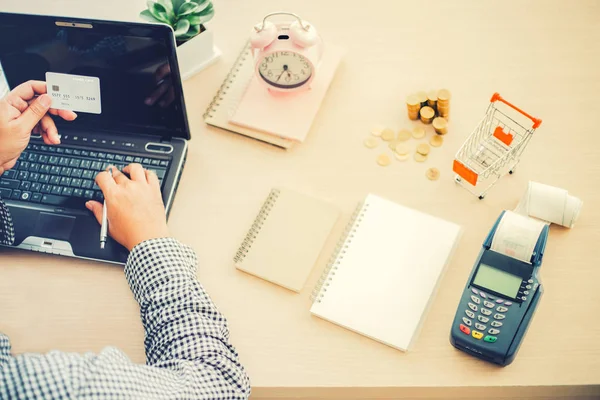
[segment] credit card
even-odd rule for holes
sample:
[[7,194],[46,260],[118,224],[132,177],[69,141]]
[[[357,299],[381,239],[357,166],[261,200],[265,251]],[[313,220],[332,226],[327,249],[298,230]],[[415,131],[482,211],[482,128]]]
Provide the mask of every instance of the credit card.
[[101,114],[101,105],[100,80],[96,77],[94,77],[50,72],[46,72],[47,93],[52,97],[52,108],[97,114]]

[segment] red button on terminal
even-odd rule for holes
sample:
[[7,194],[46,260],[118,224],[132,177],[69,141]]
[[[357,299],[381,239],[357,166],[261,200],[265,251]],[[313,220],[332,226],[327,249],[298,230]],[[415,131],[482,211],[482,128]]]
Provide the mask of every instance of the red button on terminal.
[[469,335],[471,331],[469,327],[465,326],[464,324],[460,324],[459,329],[460,327],[460,329],[464,334]]

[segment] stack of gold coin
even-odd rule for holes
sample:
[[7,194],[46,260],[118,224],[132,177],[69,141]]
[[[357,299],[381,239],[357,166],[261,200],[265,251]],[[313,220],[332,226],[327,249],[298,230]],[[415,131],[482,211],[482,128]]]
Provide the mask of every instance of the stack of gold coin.
[[438,91],[437,98],[437,110],[439,115],[447,120],[449,119],[450,104],[450,100],[451,94],[447,89],[443,89]]
[[417,95],[411,95],[407,97],[406,101],[408,113],[409,118],[412,120],[417,120],[419,117],[419,112],[421,108],[421,104]]
[[437,101],[438,97],[437,91],[432,91],[427,94],[427,105],[435,109],[437,105]]
[[427,102],[428,98],[427,93],[423,91],[419,91],[421,92],[417,92],[416,95],[417,96],[422,107],[427,106]]
[[448,131],[448,124],[446,120],[442,117],[436,117],[433,121],[432,125],[436,133],[440,135],[445,135]]
[[421,108],[420,113],[420,118],[423,123],[427,124],[431,124],[434,117],[435,117],[435,113],[434,109],[428,106],[426,106]]

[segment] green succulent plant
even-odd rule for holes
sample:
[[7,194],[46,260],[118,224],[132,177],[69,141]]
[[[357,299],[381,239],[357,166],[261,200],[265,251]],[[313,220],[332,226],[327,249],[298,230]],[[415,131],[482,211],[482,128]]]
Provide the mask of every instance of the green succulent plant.
[[166,23],[172,27],[178,42],[184,42],[192,38],[201,32],[201,25],[212,19],[214,12],[213,4],[211,0],[147,0],[147,9],[140,13],[140,17],[150,22]]

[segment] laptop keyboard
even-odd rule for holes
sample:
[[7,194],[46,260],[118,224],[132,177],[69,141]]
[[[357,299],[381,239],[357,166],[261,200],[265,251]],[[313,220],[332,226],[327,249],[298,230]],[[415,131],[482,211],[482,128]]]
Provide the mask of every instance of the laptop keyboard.
[[85,202],[92,199],[102,202],[104,196],[94,181],[97,174],[112,164],[121,170],[128,164],[135,162],[156,173],[161,183],[169,166],[169,160],[116,153],[99,150],[84,150],[76,147],[52,146],[30,143],[19,158],[15,166],[0,176],[0,196],[4,199],[9,199],[69,208],[85,208]]

